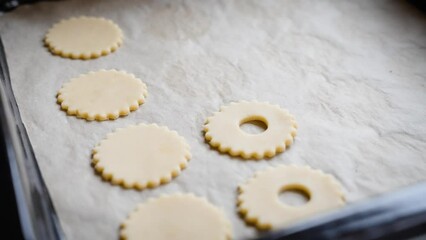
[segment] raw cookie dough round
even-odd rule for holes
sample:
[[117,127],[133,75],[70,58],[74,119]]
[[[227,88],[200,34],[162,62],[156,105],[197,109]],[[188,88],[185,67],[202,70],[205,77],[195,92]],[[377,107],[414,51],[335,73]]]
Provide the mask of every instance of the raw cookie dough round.
[[[239,212],[241,213],[247,223],[255,225],[259,229],[265,230],[282,228],[301,220],[314,214],[343,206],[345,202],[343,191],[340,185],[333,176],[326,174],[319,170],[315,170],[307,166],[282,165],[268,170],[256,173],[255,176],[239,187],[239,194],[237,202]],[[279,199],[279,194],[287,190],[298,190],[304,192],[309,196],[309,200],[305,205],[299,206],[293,206],[282,203]]]
[[185,168],[191,156],[189,150],[189,146],[183,137],[179,136],[177,132],[171,131],[166,127],[161,127],[155,124],[140,124],[118,129],[113,133],[108,134],[106,139],[102,140],[98,146],[93,149],[93,164],[96,171],[100,173],[103,178],[110,181],[114,184],[119,184],[126,188],[130,188],[143,189],[148,187],[152,188],[169,181],[180,174],[181,170]]
[[232,232],[230,223],[222,212],[203,198],[197,197],[191,194],[172,194],[174,195],[164,196],[154,199],[149,199],[146,203],[140,204],[137,207],[122,224],[120,234],[121,239],[133,240],[138,239],[146,239],[167,240],[171,239],[178,240],[190,240],[194,239],[213,240],[226,240],[231,239]]
[[144,103],[147,92],[147,87],[141,80],[136,78],[133,74],[128,74],[123,71],[109,70],[103,70],[96,72],[91,72],[73,79],[69,82],[64,84],[58,93],[57,100],[60,104],[62,109],[66,111],[69,115],[75,115],[79,118],[83,118],[87,120],[112,120],[122,116],[128,115],[132,111],[138,109],[140,104]]
[[[292,115],[286,110],[282,109],[278,106],[267,103],[241,101],[243,102],[232,103],[228,106],[222,107],[220,112],[216,112],[213,116],[208,118],[204,127],[205,135],[206,139],[212,147],[216,147],[219,151],[228,153],[233,156],[241,156],[246,159],[251,158],[260,159],[266,157],[271,157],[285,150],[287,146],[291,145],[296,134],[297,124]],[[263,133],[257,134],[250,134],[245,132],[240,129],[240,124],[256,120],[266,123],[267,128]]]
[[103,18],[89,17],[74,17],[66,20],[62,20],[54,25],[47,33],[45,37],[45,43],[46,45],[52,53],[64,57],[75,59],[85,59],[96,58],[110,53],[114,51],[122,44],[123,36],[121,29],[116,24],[109,20]]

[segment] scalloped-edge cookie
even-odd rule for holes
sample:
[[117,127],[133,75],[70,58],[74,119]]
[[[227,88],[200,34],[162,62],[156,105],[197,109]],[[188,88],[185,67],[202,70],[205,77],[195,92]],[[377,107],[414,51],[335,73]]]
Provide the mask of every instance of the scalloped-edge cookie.
[[[205,138],[211,146],[216,148],[221,152],[230,154],[232,156],[240,156],[246,159],[258,159],[275,156],[277,153],[282,152],[293,143],[293,140],[297,132],[297,124],[294,118],[288,111],[281,108],[277,105],[273,105],[265,102],[247,101],[234,102],[227,106],[221,107],[220,111],[207,119],[204,126]],[[241,124],[254,120],[263,121],[267,127],[265,131],[259,134],[250,134],[243,131],[240,127]]]
[[[256,226],[259,230],[279,229],[295,223],[315,214],[343,206],[345,202],[344,194],[341,186],[333,176],[325,173],[320,170],[315,170],[307,166],[285,165],[280,166],[262,171],[256,173],[253,178],[249,179],[246,183],[239,186],[239,195],[237,201],[238,211],[247,223]],[[279,200],[279,194],[287,190],[297,190],[302,191],[308,195],[309,199],[306,204],[299,206],[293,206],[285,204]]]
[[102,70],[95,72],[89,72],[71,80],[60,89],[57,96],[57,101],[68,115],[74,115],[79,118],[83,118],[90,121],[95,120],[101,121],[106,120],[113,120],[119,117],[128,115],[130,111],[134,111],[138,109],[140,104],[143,104],[147,95],[147,87],[143,82],[132,74],[127,73],[123,71],[111,70]]
[[139,204],[135,210],[129,214],[129,217],[121,224],[120,237],[123,240],[147,239],[166,240],[172,239],[179,240],[190,240],[194,239],[213,240],[228,240],[232,238],[232,228],[230,222],[225,216],[223,212],[203,198],[197,197],[192,194],[185,194],[179,193],[150,199],[144,203]]
[[121,29],[112,21],[104,18],[83,16],[81,17],[75,17],[61,21],[53,25],[53,27],[49,29],[44,39],[45,44],[52,53],[66,58],[77,59],[91,59],[106,55],[116,50],[123,43],[123,34]]
[[190,148],[183,137],[179,136],[177,132],[169,130],[167,127],[161,127],[156,124],[143,124],[133,125],[123,128],[119,128],[115,132],[108,134],[106,139],[102,140],[93,150],[93,155],[92,162],[95,169],[104,179],[109,181],[113,184],[120,185],[126,188],[133,188],[141,190],[145,188],[152,188],[162,184],[170,182],[173,178],[179,175],[186,166],[191,157]]

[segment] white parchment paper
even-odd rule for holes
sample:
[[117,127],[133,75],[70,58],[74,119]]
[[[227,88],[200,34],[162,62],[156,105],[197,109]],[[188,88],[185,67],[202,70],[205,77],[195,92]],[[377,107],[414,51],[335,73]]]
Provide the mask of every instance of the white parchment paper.
[[[0,32],[6,48],[14,91],[41,169],[67,237],[71,239],[118,239],[118,225],[138,203],[161,194],[179,192],[189,192],[205,197],[213,204],[223,209],[231,222],[237,239],[256,236],[256,232],[245,225],[235,212],[236,187],[253,175],[255,171],[282,164],[306,164],[334,175],[344,186],[349,203],[425,179],[426,165],[426,16],[404,1],[237,1],[124,1],[71,1],[47,2],[22,7],[0,17]],[[169,184],[150,190],[126,190],[103,181],[94,172],[90,165],[91,149],[113,129],[141,122],[164,125],[179,132],[190,144],[193,157],[187,169]],[[299,124],[298,135],[294,144],[288,151],[269,160],[255,161],[243,161],[220,154],[210,148],[203,140],[202,127],[204,120],[221,106],[232,101],[253,99],[278,104],[294,114]],[[137,111],[115,121],[99,122],[88,122],[68,116],[58,107],[55,96],[61,85],[79,74],[106,68],[125,70],[138,76],[147,84],[149,93],[146,103]],[[111,55],[90,61],[73,60],[52,56],[43,46],[42,39],[52,24],[64,18],[80,15],[101,16],[115,21],[122,29],[125,35],[124,45]]]

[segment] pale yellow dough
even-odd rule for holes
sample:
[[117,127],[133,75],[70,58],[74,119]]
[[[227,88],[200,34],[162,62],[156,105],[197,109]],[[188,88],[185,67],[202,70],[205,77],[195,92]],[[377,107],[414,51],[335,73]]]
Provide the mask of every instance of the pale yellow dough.
[[[260,102],[251,102],[241,101],[243,102],[232,103],[228,106],[223,107],[211,117],[208,118],[204,127],[205,137],[211,146],[216,147],[219,151],[228,153],[233,156],[241,156],[246,159],[250,158],[259,159],[276,155],[276,153],[284,151],[288,146],[292,144],[297,131],[297,124],[292,115],[286,110],[282,109],[278,106]],[[251,120],[258,120],[262,121],[267,125],[267,129],[262,133],[254,135],[246,133],[239,128],[241,124]]]
[[123,43],[123,35],[121,29],[116,24],[109,20],[103,18],[89,17],[74,17],[57,23],[48,31],[45,37],[45,43],[51,52],[59,56],[75,59],[85,59],[96,58],[110,53],[116,50]]
[[146,203],[140,204],[137,207],[122,224],[120,234],[121,239],[135,240],[138,239],[172,240],[226,240],[231,239],[232,232],[230,223],[219,209],[212,205],[203,198],[197,197],[191,194],[172,194],[174,195],[164,196],[154,199],[149,199]]
[[98,146],[93,149],[93,163],[95,168],[102,176],[105,180],[109,180],[114,184],[119,184],[126,188],[130,188],[143,189],[148,187],[152,188],[169,181],[180,174],[181,170],[185,168],[191,156],[189,150],[189,146],[183,137],[179,136],[177,132],[171,131],[166,127],[161,127],[155,124],[140,124],[127,127],[128,128],[118,129],[113,133],[108,134],[106,139],[102,140]]
[[[343,191],[339,183],[330,175],[326,174],[319,170],[315,170],[307,166],[282,165],[280,166],[256,173],[255,176],[239,187],[239,194],[237,203],[239,211],[243,216],[246,222],[250,224],[254,224],[257,228],[264,230],[282,228],[313,215],[325,211],[343,206],[345,202]],[[279,199],[280,192],[290,189],[297,189],[305,191],[310,196],[310,200],[304,205],[300,206],[293,206],[282,203]]]
[[128,115],[132,111],[138,109],[139,105],[144,103],[147,92],[147,87],[141,80],[136,78],[133,74],[129,74],[122,71],[110,70],[102,70],[97,72],[91,72],[73,79],[69,82],[64,84],[58,93],[57,99],[60,104],[62,109],[66,111],[70,115],[75,115],[80,118],[88,120],[112,120],[122,116]]

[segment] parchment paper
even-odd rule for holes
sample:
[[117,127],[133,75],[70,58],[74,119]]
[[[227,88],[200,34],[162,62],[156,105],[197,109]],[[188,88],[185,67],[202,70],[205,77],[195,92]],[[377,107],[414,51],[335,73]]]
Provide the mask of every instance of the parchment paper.
[[[118,239],[118,225],[138,203],[161,194],[179,192],[189,192],[205,197],[213,204],[223,209],[232,223],[236,238],[254,237],[257,232],[246,226],[236,213],[236,187],[253,175],[255,171],[282,164],[306,164],[334,175],[344,186],[349,203],[425,179],[426,165],[426,16],[404,1],[148,1],[76,1],[46,2],[22,7],[0,17],[0,29],[6,48],[15,95],[44,177],[68,239]],[[110,132],[116,128],[141,122],[164,125],[179,132],[190,144],[193,157],[188,167],[179,177],[168,184],[151,190],[126,190],[103,181],[94,172],[90,164],[92,148]],[[269,160],[245,161],[217,153],[204,142],[202,132],[204,120],[223,105],[240,100],[268,101],[288,109],[294,114],[299,124],[298,135],[294,144],[288,151]],[[58,107],[55,96],[62,84],[83,73],[104,68],[122,69],[135,74],[147,84],[149,93],[146,103],[137,111],[115,121],[99,122],[88,122],[68,116]],[[73,60],[52,56],[43,46],[42,39],[52,24],[64,18],[80,15],[101,16],[114,20],[123,30],[125,35],[124,45],[111,55],[90,61]]]

